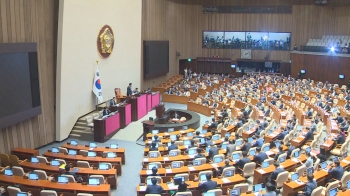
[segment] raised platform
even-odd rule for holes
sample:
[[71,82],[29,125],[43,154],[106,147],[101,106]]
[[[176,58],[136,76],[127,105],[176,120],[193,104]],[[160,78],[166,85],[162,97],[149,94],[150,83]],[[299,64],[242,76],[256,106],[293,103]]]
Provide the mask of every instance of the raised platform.
[[[174,128],[174,130],[181,130],[183,126],[187,126],[189,128],[197,129],[200,125],[200,116],[196,113],[191,111],[185,110],[176,109],[172,108],[169,108],[165,113],[165,117],[161,119],[154,119],[155,124],[153,129],[155,130],[159,130],[159,132],[167,132],[169,128]],[[184,117],[186,118],[186,122],[180,123],[174,123],[168,124],[170,117],[174,116],[175,111],[176,112],[182,117]]]

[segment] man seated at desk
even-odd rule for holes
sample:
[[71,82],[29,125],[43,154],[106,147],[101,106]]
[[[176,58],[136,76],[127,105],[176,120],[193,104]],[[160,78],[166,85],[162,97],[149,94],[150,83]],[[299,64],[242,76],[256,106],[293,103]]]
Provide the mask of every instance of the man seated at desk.
[[209,130],[214,129],[216,129],[218,125],[218,124],[215,120],[215,118],[212,118],[212,122],[210,124],[208,128]]
[[151,146],[149,149],[149,151],[158,151],[158,147],[156,147],[157,143],[154,141],[152,141]]
[[109,105],[109,106],[113,106],[116,105],[115,97],[114,97],[110,100]]
[[194,160],[198,158],[205,158],[205,154],[202,153],[202,149],[201,148],[197,148],[197,153],[194,157]]
[[252,146],[253,147],[257,147],[261,148],[264,143],[264,138],[262,137],[253,136],[253,139],[256,141],[253,141]]
[[230,162],[230,160],[229,159],[225,159],[225,162],[224,160],[225,165],[219,169],[217,168],[215,168],[217,176],[222,175],[224,169],[230,167],[231,167]]
[[214,158],[214,156],[219,154],[219,148],[217,148],[217,146],[212,143],[210,146],[209,153],[209,157],[212,161]]
[[211,178],[212,177],[210,173],[207,173],[206,176],[206,182],[200,182],[198,186],[198,189],[203,190],[203,192],[206,192],[210,190],[216,189],[217,185],[217,182],[216,181],[212,181]]
[[261,124],[259,124],[259,125],[256,129],[255,137],[256,135],[256,137],[260,137],[260,134],[262,130],[263,132],[263,128]]
[[243,151],[242,154],[243,158],[239,159],[236,164],[237,166],[240,170],[235,170],[239,173],[243,173],[240,171],[243,171],[244,165],[247,163],[251,162],[250,158],[248,157],[248,153],[247,151]]
[[277,161],[279,156],[280,155],[284,153],[283,149],[283,145],[282,144],[278,147],[278,151],[274,158],[274,161]]
[[104,107],[103,114],[103,116],[108,116],[110,114],[110,110],[106,107]]
[[280,167],[280,164],[277,160],[274,164],[275,168],[276,168],[271,174],[269,178],[269,182],[275,185],[276,184],[275,181],[279,173],[283,172],[284,171],[285,171],[283,167]]
[[178,149],[178,147],[175,143],[175,140],[173,140],[172,139],[171,144],[172,145],[168,146],[168,151],[174,150]]
[[236,152],[236,146],[234,138],[233,140],[229,140],[229,144],[227,145],[226,152],[226,156],[231,157],[232,154],[235,150]]
[[311,196],[312,191],[317,188],[317,182],[314,178],[314,175],[312,173],[308,173],[310,174],[307,174],[307,179],[308,181],[305,186],[303,191],[299,191],[298,194],[298,196]]
[[146,193],[149,194],[160,194],[164,192],[164,190],[162,186],[158,185],[157,186],[158,179],[153,177],[151,180],[152,184],[153,185],[148,185],[146,189]]
[[249,151],[249,150],[251,147],[251,142],[250,144],[246,138],[245,140],[244,138],[243,143],[241,147],[241,151]]
[[72,175],[74,177],[75,181],[80,182],[84,181],[83,180],[82,177],[76,175],[76,173],[72,172],[70,172],[71,167],[68,163],[65,167],[65,171],[64,174],[68,175]]
[[344,174],[344,170],[342,166],[341,167],[340,162],[337,158],[337,160],[334,160],[334,162],[330,164],[330,169],[328,171],[328,175],[329,173],[330,177],[328,181],[332,181],[332,179],[338,180],[340,181]]
[[346,135],[345,135],[344,131],[340,131],[339,129],[337,137],[333,140],[335,140],[337,144],[343,144],[344,143],[346,139]]
[[174,119],[180,119],[180,115],[176,112],[175,111],[173,118]]
[[256,150],[257,154],[255,154],[253,159],[254,161],[255,162],[260,165],[261,165],[262,162],[268,158],[267,154],[264,152],[262,152],[260,147],[257,147]]

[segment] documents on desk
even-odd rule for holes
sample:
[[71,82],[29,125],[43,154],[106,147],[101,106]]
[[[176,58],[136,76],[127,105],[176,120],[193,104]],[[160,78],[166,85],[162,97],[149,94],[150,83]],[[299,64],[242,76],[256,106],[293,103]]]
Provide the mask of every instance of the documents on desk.
[[214,168],[218,168],[219,166],[218,165],[214,163],[215,164],[211,164]]
[[350,164],[350,161],[343,159],[342,162],[347,163],[345,164]]
[[292,158],[291,160],[294,162],[298,163],[300,161],[296,158]]
[[178,185],[176,185],[172,183],[168,183],[167,185],[169,190],[173,190],[178,189]]
[[231,181],[230,180],[226,178],[222,178],[222,181],[225,183],[230,183]]
[[189,167],[187,168],[191,171],[195,171],[196,169],[193,167]]
[[139,190],[143,192],[146,191],[147,187],[148,186],[139,186]]
[[166,169],[166,173],[172,173],[172,169]]
[[169,157],[164,157],[163,160],[165,161],[169,161]]
[[148,162],[149,159],[148,158],[144,158],[143,160],[144,162]]

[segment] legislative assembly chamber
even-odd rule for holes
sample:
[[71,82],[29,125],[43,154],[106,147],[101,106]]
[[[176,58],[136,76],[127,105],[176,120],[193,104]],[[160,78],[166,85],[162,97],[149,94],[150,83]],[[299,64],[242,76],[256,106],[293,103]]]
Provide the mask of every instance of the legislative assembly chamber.
[[344,196],[350,194],[350,72],[350,0],[0,0],[0,196],[234,196]]

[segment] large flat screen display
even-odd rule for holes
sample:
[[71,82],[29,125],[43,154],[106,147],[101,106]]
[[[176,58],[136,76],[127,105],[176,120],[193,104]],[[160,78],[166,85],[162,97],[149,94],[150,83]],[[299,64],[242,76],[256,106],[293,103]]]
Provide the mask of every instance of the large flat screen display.
[[144,55],[143,59],[144,69],[144,79],[148,79],[156,77],[163,75],[166,75],[169,71],[169,41],[144,41],[143,46],[144,52],[143,50]]
[[41,107],[40,92],[38,68],[38,62],[36,44],[34,43],[8,43],[4,44],[0,44],[0,118],[0,129],[1,129],[41,114]]

